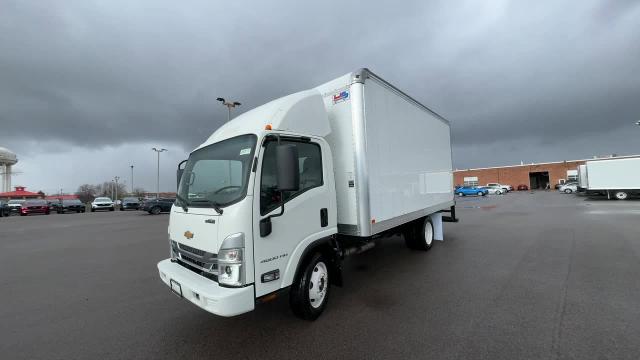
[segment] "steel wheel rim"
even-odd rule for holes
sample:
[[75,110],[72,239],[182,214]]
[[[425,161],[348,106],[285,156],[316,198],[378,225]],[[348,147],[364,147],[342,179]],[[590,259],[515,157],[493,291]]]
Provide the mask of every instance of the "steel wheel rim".
[[427,245],[429,246],[432,244],[433,240],[433,228],[431,223],[427,223],[427,224],[425,227],[425,237]]
[[627,198],[627,194],[623,192],[619,192],[615,194],[616,198],[620,200],[625,200]]
[[328,286],[328,270],[326,265],[322,262],[316,263],[312,272],[309,284],[309,289],[308,289],[310,304],[313,308],[319,308],[323,303],[326,297],[327,290]]

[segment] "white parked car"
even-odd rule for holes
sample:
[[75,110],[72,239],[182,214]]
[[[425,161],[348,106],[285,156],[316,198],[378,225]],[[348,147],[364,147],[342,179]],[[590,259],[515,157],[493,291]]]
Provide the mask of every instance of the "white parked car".
[[502,192],[505,193],[513,190],[513,188],[511,185],[507,185],[496,183],[489,183],[485,186],[488,188],[493,187],[497,187],[503,190]]
[[110,198],[106,197],[97,197],[91,204],[91,211],[94,212],[97,210],[105,210],[114,211],[115,208],[114,203]]
[[489,192],[489,194],[494,195],[501,195],[507,192],[507,190],[502,187],[498,184],[489,184],[483,188],[487,189]]
[[559,187],[558,191],[569,194],[572,193],[577,192],[577,186],[578,186],[577,182],[568,182]]

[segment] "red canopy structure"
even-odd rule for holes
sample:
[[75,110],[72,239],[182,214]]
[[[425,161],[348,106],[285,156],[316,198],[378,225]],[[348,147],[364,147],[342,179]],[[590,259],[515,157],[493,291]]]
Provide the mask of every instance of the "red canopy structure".
[[21,186],[16,186],[15,191],[7,192],[0,193],[0,198],[15,199],[30,199],[41,198],[42,196],[41,194],[28,191],[25,190],[25,187]]

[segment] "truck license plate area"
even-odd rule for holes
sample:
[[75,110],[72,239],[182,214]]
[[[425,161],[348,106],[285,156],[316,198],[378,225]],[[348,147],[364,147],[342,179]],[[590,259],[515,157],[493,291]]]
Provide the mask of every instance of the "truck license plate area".
[[181,298],[183,297],[182,293],[181,286],[179,283],[172,279],[170,279],[171,290],[178,296]]

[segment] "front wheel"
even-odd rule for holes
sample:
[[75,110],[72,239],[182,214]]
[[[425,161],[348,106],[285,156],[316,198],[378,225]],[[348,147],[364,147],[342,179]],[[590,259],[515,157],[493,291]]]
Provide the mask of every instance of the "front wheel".
[[93,208],[92,207],[91,212],[95,212],[95,209]]
[[496,195],[501,195],[502,193],[502,191],[498,190],[496,191]]
[[484,193],[482,192],[478,192],[477,195],[480,196],[484,196]]
[[626,200],[628,197],[628,193],[624,191],[616,191],[614,195],[617,200]]
[[461,197],[465,195],[463,192],[459,192],[458,195],[459,196]]
[[572,190],[570,189],[566,189],[563,191],[567,194],[571,194],[572,192]]
[[151,209],[150,214],[155,215],[157,215],[161,213],[161,208],[157,206]]
[[297,276],[292,285],[290,293],[290,305],[294,314],[299,317],[306,320],[315,320],[320,316],[326,306],[329,295],[329,271],[328,262],[321,253],[315,253],[306,264],[303,271]]

